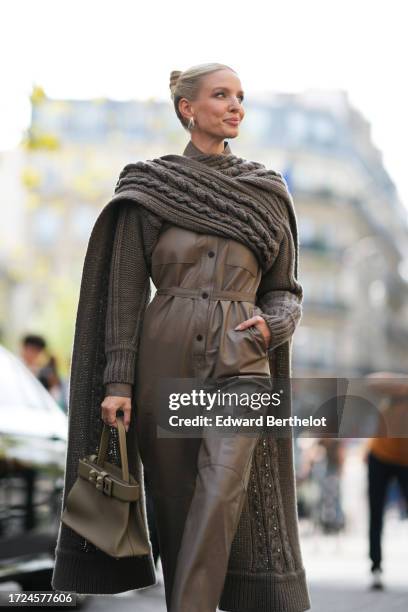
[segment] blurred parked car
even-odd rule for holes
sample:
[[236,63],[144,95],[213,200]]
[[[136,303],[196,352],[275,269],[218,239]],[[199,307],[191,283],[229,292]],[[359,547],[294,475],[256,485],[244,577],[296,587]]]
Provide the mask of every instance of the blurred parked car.
[[18,583],[22,590],[52,590],[50,582],[53,567],[62,492],[67,434],[67,416],[43,386],[20,360],[0,345],[0,583]]

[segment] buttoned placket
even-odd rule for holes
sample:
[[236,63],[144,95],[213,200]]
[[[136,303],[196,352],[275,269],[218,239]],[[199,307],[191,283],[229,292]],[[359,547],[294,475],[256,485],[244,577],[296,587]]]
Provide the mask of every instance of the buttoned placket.
[[213,289],[213,285],[215,277],[215,269],[217,258],[217,249],[216,238],[211,235],[202,235],[200,234],[197,241],[197,247],[200,252],[200,256],[199,275],[197,280],[197,284],[200,288],[200,293],[196,300],[195,332],[193,346],[193,357],[196,376],[199,377],[204,365],[207,345],[208,327],[208,323],[211,304],[210,297]]

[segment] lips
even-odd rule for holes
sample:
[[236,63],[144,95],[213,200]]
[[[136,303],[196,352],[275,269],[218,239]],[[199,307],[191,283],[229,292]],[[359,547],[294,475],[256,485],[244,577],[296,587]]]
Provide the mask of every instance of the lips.
[[239,120],[233,119],[229,119],[231,120],[225,120],[225,122],[230,123],[232,125],[237,125],[239,124]]

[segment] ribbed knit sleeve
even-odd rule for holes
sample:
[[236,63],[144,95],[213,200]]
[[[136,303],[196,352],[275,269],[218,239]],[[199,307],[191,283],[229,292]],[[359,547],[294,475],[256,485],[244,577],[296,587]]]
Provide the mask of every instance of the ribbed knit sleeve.
[[278,255],[270,269],[264,274],[258,287],[256,304],[262,311],[256,312],[264,318],[271,332],[271,337],[268,352],[272,351],[291,337],[300,321],[302,314],[303,288],[295,277],[294,271],[295,257],[295,246],[289,225],[285,225],[285,229],[280,243]]
[[[130,396],[131,386],[134,382],[135,368],[138,345],[144,313],[150,299],[150,277],[146,263],[144,250],[142,225],[138,206],[130,202],[123,202],[120,209],[114,239],[109,281],[105,334],[105,351],[107,362],[104,372],[103,381],[106,386],[107,394]],[[111,385],[107,383],[116,383]]]

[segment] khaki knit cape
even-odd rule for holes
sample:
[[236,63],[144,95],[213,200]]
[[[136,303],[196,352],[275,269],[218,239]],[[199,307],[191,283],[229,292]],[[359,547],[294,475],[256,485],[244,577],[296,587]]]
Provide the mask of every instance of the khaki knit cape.
[[[66,465],[61,510],[78,474],[77,469],[79,458],[97,451],[102,430],[101,405],[104,398],[103,372],[106,365],[105,344],[105,326],[112,246],[122,201],[131,202],[144,208],[143,226],[146,230],[145,257],[149,267],[155,229],[158,236],[159,218],[168,220],[188,229],[232,237],[251,246],[266,272],[274,261],[264,247],[268,240],[275,257],[280,244],[271,241],[283,233],[279,228],[279,217],[289,223],[296,253],[294,265],[295,279],[298,273],[298,238],[295,211],[281,175],[255,162],[249,162],[233,155],[203,155],[192,159],[174,155],[126,166],[121,173],[113,196],[100,213],[91,232],[84,261],[71,358]],[[309,609],[310,603],[299,542],[292,438],[262,435],[253,457],[250,482],[256,482],[257,486],[250,486],[232,547],[220,608],[237,612],[295,612]],[[152,555],[116,559],[106,555],[61,522],[55,552],[55,566],[51,584],[55,590],[92,594],[108,594],[146,587],[156,582]],[[268,353],[274,384],[291,379],[291,338]],[[136,444],[128,445],[129,470],[141,484],[141,501],[144,518],[146,522],[145,492],[143,488],[143,468]],[[266,214],[254,205],[264,206],[267,214],[272,214],[274,227],[266,227],[248,241],[246,226],[259,227]],[[107,460],[120,465],[120,457],[117,430],[112,428]],[[226,223],[224,214],[231,216],[229,195],[232,199],[241,224]],[[291,414],[290,382],[284,411],[287,416]],[[242,194],[242,178],[245,178],[245,197],[237,198],[235,190]],[[145,175],[152,181],[154,175],[155,183],[144,182],[139,179]],[[183,206],[188,206],[189,214],[183,214]],[[160,175],[164,165],[167,176]]]

